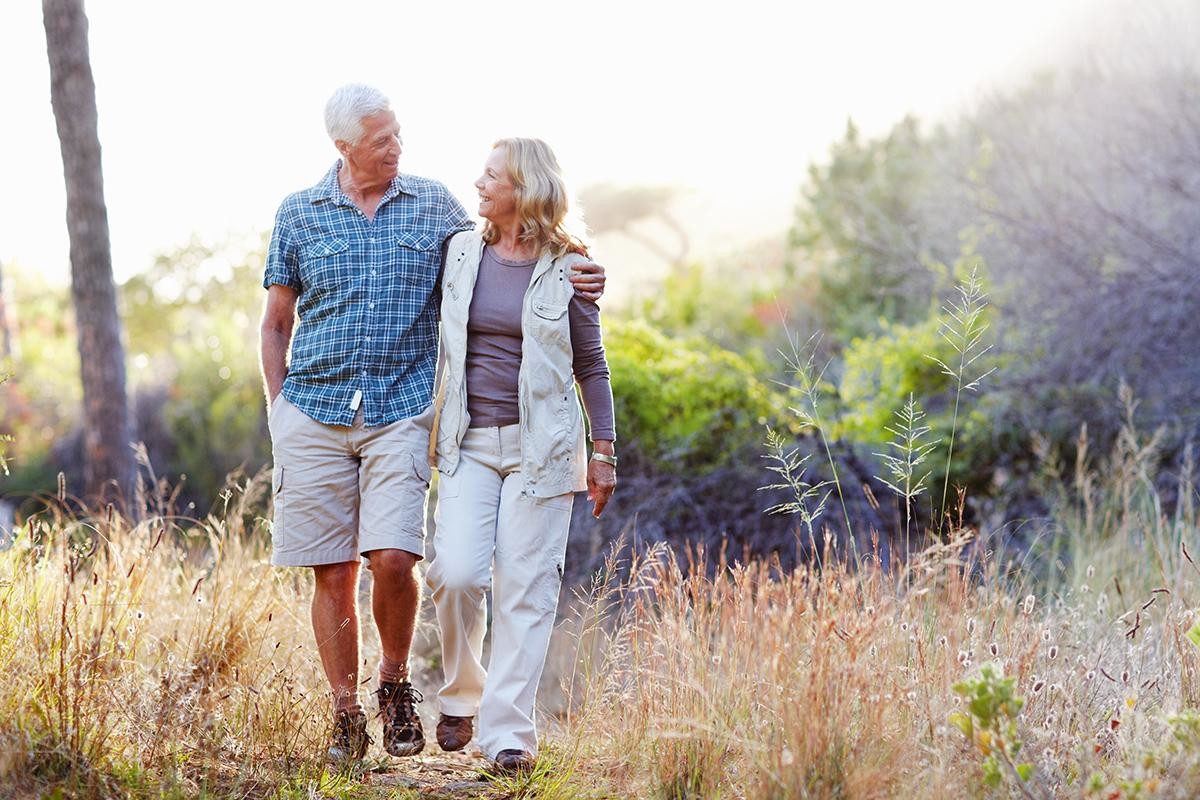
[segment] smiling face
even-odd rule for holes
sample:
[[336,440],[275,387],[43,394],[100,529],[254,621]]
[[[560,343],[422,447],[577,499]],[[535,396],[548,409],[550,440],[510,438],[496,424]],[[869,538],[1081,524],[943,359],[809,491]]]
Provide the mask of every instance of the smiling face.
[[373,185],[386,184],[398,175],[398,162],[402,151],[399,125],[393,112],[387,111],[365,117],[361,120],[363,133],[356,143],[351,144],[341,139],[336,143],[357,183],[361,185]]
[[507,149],[503,146],[494,148],[486,161],[483,173],[474,184],[479,192],[480,201],[479,210],[480,216],[499,226],[514,219],[517,213],[516,188],[507,167]]

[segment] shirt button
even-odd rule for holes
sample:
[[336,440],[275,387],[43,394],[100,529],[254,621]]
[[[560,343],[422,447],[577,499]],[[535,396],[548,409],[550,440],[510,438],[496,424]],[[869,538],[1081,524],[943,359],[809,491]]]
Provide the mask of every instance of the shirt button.
[[368,241],[369,243],[373,243],[375,242],[375,238],[373,237],[369,237]]
[[370,272],[370,276],[374,277],[375,275],[376,277],[376,270],[372,269]]
[[375,307],[375,303],[374,302],[370,302],[369,305],[369,309],[373,309]]
[[365,342],[370,343],[371,341],[371,337],[367,336],[369,337],[365,337]]

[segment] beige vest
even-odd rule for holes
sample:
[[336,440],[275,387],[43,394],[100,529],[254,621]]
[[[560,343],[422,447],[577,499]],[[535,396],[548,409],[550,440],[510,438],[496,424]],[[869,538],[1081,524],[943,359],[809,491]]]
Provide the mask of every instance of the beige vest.
[[[577,253],[555,259],[544,253],[535,266],[522,304],[522,359],[518,380],[518,397],[524,493],[534,497],[548,497],[586,489],[586,453],[584,421],[575,388],[568,308],[574,291],[569,279],[572,267],[587,260]],[[431,445],[437,470],[452,475],[459,463],[459,447],[470,423],[465,382],[465,360],[467,345],[467,320],[483,249],[481,233],[467,230],[451,237],[442,284],[440,381],[436,401],[438,409]]]

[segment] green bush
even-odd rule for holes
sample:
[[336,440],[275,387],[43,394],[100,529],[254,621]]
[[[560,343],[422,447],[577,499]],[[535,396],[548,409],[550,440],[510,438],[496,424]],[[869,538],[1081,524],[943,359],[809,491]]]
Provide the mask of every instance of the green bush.
[[774,390],[760,378],[770,370],[762,357],[739,355],[698,338],[671,338],[641,321],[606,323],[605,345],[612,377],[618,435],[656,468],[673,471],[692,470],[706,471],[723,464],[747,446],[762,442],[767,424],[778,427],[777,415],[785,413],[790,400],[781,392]]
[[[854,339],[843,353],[841,378],[837,387],[840,409],[832,428],[832,437],[876,447],[893,439],[894,414],[913,396],[920,401],[927,415],[925,422],[930,428],[928,439],[942,441],[929,458],[931,486],[937,487],[934,500],[940,502],[940,489],[945,478],[946,454],[954,424],[955,381],[946,375],[939,363],[956,366],[960,357],[951,343],[940,333],[947,318],[944,311],[912,324],[898,324],[880,320],[881,333]],[[990,478],[989,464],[995,456],[996,440],[991,406],[1000,400],[984,392],[984,398],[964,390],[959,407],[950,480],[953,485],[966,486],[972,495],[981,490]],[[967,382],[996,365],[996,359],[989,353],[971,366]],[[990,306],[981,313],[987,318],[993,314]]]

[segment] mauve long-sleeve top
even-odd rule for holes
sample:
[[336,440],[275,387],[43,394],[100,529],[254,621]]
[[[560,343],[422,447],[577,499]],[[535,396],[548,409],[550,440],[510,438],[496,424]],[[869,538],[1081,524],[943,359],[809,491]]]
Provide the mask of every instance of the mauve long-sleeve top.
[[[518,377],[522,355],[521,311],[524,296],[537,260],[513,261],[499,258],[490,247],[484,247],[468,317],[465,374],[471,428],[511,425],[519,422]],[[590,423],[592,440],[615,440],[615,428],[610,376],[602,341],[598,305],[575,294],[568,308],[570,332],[573,350],[573,370]]]

